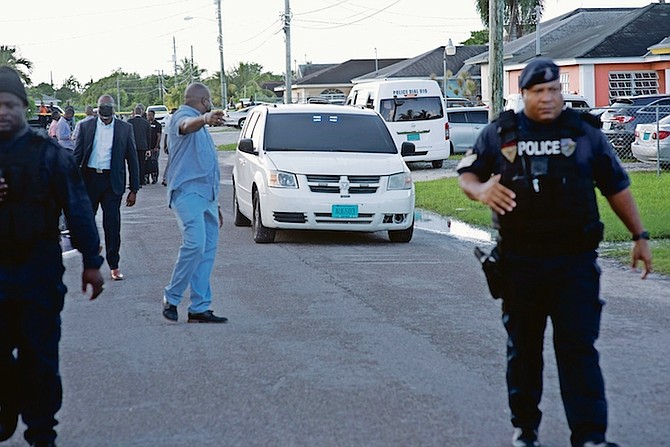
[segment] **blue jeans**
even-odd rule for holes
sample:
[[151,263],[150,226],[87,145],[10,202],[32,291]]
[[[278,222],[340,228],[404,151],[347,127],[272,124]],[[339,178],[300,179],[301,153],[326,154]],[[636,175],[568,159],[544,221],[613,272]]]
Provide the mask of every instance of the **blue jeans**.
[[197,194],[174,191],[171,198],[170,206],[176,216],[183,241],[175,264],[170,282],[165,288],[165,298],[170,304],[178,305],[181,301],[186,290],[190,285],[191,292],[190,297],[191,303],[188,309],[189,313],[201,313],[209,309],[212,299],[210,280],[216,253],[219,230],[218,205],[216,201],[209,200]]
[[594,345],[599,333],[602,303],[599,298],[599,286],[600,270],[596,262],[597,254],[593,252],[571,255],[540,257],[503,253],[503,268],[509,281],[503,294],[503,322],[508,334],[507,347],[507,382],[513,426],[536,430],[540,423],[541,413],[538,407],[542,393],[543,343],[547,317],[552,319],[554,342],[561,393],[569,426],[572,433],[571,440],[572,446],[580,446],[587,441],[604,442],[607,423],[607,406],[598,353]]

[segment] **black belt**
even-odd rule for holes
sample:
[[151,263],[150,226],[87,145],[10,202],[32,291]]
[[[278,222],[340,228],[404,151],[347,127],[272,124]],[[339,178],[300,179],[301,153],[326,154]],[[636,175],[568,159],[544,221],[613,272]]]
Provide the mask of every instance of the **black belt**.
[[105,174],[110,172],[110,169],[103,169],[87,167],[87,170],[94,173],[101,174]]

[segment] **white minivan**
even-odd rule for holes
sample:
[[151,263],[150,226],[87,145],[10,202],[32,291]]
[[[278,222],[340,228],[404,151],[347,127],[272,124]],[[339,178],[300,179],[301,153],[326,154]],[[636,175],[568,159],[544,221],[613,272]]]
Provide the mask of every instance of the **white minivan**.
[[254,242],[269,243],[274,241],[277,230],[321,230],[351,232],[371,232],[386,231],[391,242],[409,242],[413,236],[415,192],[410,171],[403,160],[413,154],[414,144],[405,142],[399,151],[380,116],[374,111],[343,106],[315,104],[258,105],[251,110],[240,134],[232,173],[234,221],[235,226],[251,225]]
[[447,118],[444,112],[442,93],[437,82],[433,80],[384,80],[355,84],[348,96],[345,104],[348,105],[373,109],[381,115],[399,150],[404,142],[414,143],[416,150],[415,155],[406,157],[406,162],[423,161],[431,162],[433,167],[441,168],[444,160],[450,156],[450,144],[448,140],[448,129]]

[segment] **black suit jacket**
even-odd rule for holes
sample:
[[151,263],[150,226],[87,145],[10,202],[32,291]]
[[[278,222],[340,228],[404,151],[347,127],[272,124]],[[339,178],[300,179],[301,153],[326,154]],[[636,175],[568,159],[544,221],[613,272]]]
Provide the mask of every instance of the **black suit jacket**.
[[[120,195],[124,194],[126,183],[126,163],[130,179],[130,190],[136,193],[139,189],[139,166],[132,125],[115,118],[114,123],[114,132],[110,168],[110,179],[113,192]],[[81,122],[75,145],[74,156],[76,164],[82,171],[86,169],[91,155],[98,118]]]
[[150,149],[151,135],[151,126],[147,119],[140,116],[135,116],[127,121],[133,126],[136,147],[137,151],[145,151]]

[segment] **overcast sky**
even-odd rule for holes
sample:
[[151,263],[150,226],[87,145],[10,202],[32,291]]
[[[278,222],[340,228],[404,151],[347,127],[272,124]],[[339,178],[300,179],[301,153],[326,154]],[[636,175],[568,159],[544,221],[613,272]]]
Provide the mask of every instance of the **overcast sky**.
[[[177,60],[191,58],[210,75],[220,69],[215,0],[122,0],[102,1],[80,0],[5,0],[0,18],[0,44],[18,47],[20,55],[35,63],[31,78],[34,84],[52,81],[58,88],[70,74],[83,83],[109,75],[117,68],[145,76],[158,72],[173,73],[174,41]],[[339,63],[351,59],[412,57],[445,44],[450,37],[456,45],[468,38],[471,32],[484,28],[476,12],[474,0],[290,0],[292,15],[291,38],[291,68],[304,63]],[[286,63],[283,24],[284,0],[222,0],[224,63],[227,71],[243,62],[253,62],[276,74],[284,73]],[[545,0],[544,21],[579,7],[639,7],[648,5],[653,0]]]

